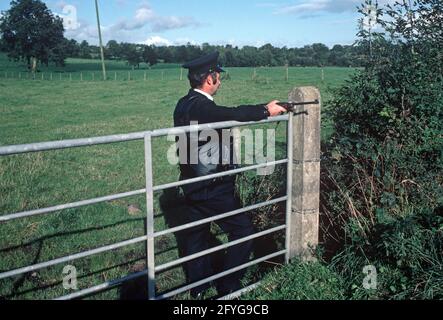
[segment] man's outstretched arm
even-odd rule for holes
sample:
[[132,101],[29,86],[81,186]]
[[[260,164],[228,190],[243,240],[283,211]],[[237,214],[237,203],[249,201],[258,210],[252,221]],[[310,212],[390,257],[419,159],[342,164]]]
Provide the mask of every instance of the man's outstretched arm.
[[276,116],[286,112],[284,108],[278,105],[276,100],[271,102],[265,107],[262,105],[244,105],[232,108],[230,107],[218,106],[214,103],[210,101],[207,103],[200,105],[196,108],[192,108],[191,114],[191,118],[195,119],[199,119],[199,122],[206,123],[228,121],[238,121],[242,122],[263,120],[270,116]]

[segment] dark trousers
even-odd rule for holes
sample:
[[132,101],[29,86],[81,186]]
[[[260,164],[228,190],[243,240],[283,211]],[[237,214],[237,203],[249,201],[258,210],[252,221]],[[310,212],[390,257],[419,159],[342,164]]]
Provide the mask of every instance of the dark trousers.
[[[191,221],[195,221],[211,217],[220,214],[232,211],[240,208],[240,202],[234,195],[234,183],[223,184],[212,189],[203,191],[204,192],[187,198],[188,207],[187,210],[187,220]],[[231,217],[216,221],[222,230],[228,234],[229,241],[234,241],[238,239],[246,237],[254,233],[253,225],[250,219],[246,214],[242,213]],[[188,230],[185,237],[184,246],[185,255],[190,255],[210,248],[210,224],[205,224]],[[252,248],[252,240],[228,248],[224,256],[223,267],[223,271],[227,270],[248,262]],[[189,282],[193,283],[197,281],[208,277],[214,274],[210,254],[185,263]],[[225,294],[236,291],[241,288],[240,280],[243,276],[246,270],[242,270],[217,280],[217,289],[219,294]],[[210,284],[205,284],[191,290],[191,295],[195,296],[199,293],[208,288]]]

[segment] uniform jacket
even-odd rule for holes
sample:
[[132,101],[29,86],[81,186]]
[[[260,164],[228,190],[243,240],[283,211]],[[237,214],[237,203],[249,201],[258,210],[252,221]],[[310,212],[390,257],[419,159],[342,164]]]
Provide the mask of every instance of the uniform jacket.
[[[238,121],[242,122],[253,121],[259,121],[267,118],[267,111],[263,106],[251,105],[243,105],[235,108],[219,106],[202,94],[191,89],[187,95],[179,100],[174,113],[174,127],[188,126],[192,122],[202,124],[226,121]],[[181,179],[187,179],[232,169],[233,157],[232,136],[227,143],[221,140],[223,130],[217,130],[219,137],[218,141],[197,141],[193,145],[190,140],[197,135],[186,134],[187,160],[185,164],[180,163]],[[196,183],[183,187],[185,194],[197,192],[215,182],[210,180],[204,182]],[[191,164],[190,156],[193,152],[198,161],[196,164]],[[204,155],[218,161],[200,161]],[[191,150],[191,145],[198,146],[195,150]],[[229,177],[223,181],[234,178]],[[178,152],[180,153],[180,147]]]

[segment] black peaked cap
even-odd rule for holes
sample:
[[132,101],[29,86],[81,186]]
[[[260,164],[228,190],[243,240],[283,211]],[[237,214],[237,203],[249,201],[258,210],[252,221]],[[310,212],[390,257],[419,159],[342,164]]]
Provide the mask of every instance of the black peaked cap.
[[221,67],[218,61],[219,56],[219,52],[215,52],[210,54],[209,54],[199,58],[191,61],[183,65],[182,67],[189,70],[190,73],[195,73],[218,72],[225,72]]

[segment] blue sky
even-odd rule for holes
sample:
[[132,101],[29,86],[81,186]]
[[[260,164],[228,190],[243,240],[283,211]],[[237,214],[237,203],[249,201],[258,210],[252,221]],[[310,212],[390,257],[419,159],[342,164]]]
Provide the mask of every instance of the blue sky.
[[[353,44],[357,30],[357,21],[359,17],[356,7],[362,1],[358,0],[231,0],[215,1],[189,0],[99,0],[102,30],[105,43],[111,39],[136,43],[155,44],[185,44],[189,42],[197,45],[206,42],[213,44],[231,44],[235,46],[253,45],[258,46],[268,43],[278,46],[297,47],[318,42],[331,46],[335,44]],[[94,44],[98,44],[94,0],[44,0],[52,11],[66,17],[66,21],[74,22],[66,32],[65,36],[79,41],[84,40]],[[10,0],[0,0],[0,11],[9,9]]]

